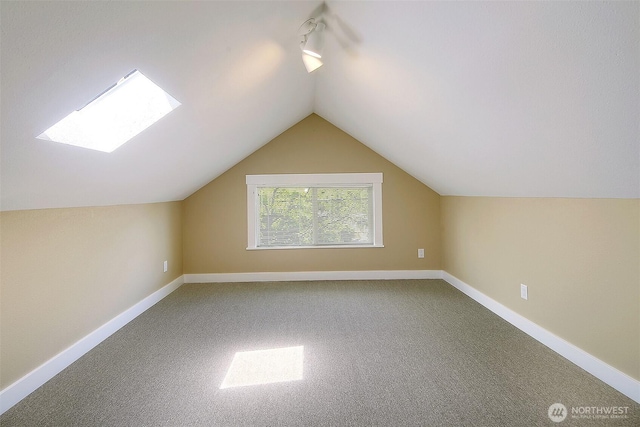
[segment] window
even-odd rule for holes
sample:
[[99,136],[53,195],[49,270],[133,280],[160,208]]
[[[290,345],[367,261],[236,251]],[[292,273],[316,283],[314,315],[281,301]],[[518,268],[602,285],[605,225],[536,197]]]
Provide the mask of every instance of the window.
[[37,138],[91,149],[110,153],[176,108],[181,104],[138,71],[134,70],[79,110],[74,111],[41,134]]
[[350,174],[300,174],[278,175],[250,175],[246,176],[248,217],[248,249],[324,248],[349,247],[382,247],[382,173],[352,173]]

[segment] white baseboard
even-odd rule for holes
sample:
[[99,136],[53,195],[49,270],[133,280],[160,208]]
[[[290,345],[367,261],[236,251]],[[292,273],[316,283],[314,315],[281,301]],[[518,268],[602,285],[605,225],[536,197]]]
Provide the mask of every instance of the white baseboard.
[[0,393],[0,415],[12,407],[21,400],[41,386],[107,338],[142,313],[181,286],[184,282],[183,275],[179,277],[98,328],[77,342],[4,389]]
[[634,379],[511,310],[448,273],[440,270],[383,270],[379,271],[338,271],[239,273],[189,274],[181,276],[114,318],[17,381],[0,391],[0,415],[6,411],[122,327],[185,283],[255,282],[268,281],[353,280],[426,279],[443,279],[502,318],[615,389],[637,402],[640,403],[640,381]]
[[286,281],[304,281],[327,280],[379,280],[402,279],[442,279],[442,270],[386,270],[372,271],[317,271],[295,272],[267,272],[245,273],[221,273],[199,274],[184,274],[184,283],[210,283],[243,282]]
[[594,376],[640,404],[640,382],[611,366],[574,345],[566,341],[494,300],[447,272],[443,271],[443,279],[456,288],[516,327]]

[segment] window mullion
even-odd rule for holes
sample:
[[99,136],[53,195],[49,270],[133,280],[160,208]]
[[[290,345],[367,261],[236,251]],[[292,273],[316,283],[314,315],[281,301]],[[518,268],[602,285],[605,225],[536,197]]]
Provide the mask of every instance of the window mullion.
[[375,230],[374,211],[373,188],[372,186],[368,188],[368,212],[369,234],[369,240],[373,243],[375,243]]
[[316,186],[311,188],[312,194],[312,210],[313,232],[313,245],[318,245],[318,211],[317,194],[317,190]]

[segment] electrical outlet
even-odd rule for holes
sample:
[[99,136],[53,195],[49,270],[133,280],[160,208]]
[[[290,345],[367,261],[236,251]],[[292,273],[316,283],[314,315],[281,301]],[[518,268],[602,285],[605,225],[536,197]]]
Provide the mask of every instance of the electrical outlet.
[[418,258],[424,258],[425,254],[424,256],[424,249],[418,249]]
[[527,300],[528,300],[528,289],[527,285],[521,284],[520,286],[521,298]]
[[168,261],[165,260],[163,266],[163,267],[165,274],[168,270]]

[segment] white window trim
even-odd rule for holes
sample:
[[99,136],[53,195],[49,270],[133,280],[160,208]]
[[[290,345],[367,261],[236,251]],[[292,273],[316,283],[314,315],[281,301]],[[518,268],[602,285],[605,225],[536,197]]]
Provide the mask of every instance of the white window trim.
[[[296,249],[323,249],[384,247],[383,243],[382,220],[382,191],[383,173],[342,173],[338,174],[283,174],[261,175],[246,175],[247,197],[248,243],[247,250]],[[374,223],[373,244],[345,245],[299,246],[275,246],[257,247],[258,218],[256,214],[257,198],[257,187],[289,186],[322,187],[348,185],[369,184],[373,186],[373,201]]]

